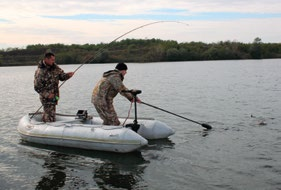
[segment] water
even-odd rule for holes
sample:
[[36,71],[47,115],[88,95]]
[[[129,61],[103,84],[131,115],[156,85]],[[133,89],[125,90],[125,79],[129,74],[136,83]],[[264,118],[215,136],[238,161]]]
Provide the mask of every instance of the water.
[[[280,102],[281,88],[281,59],[268,60],[221,61],[156,63],[140,64],[128,63],[129,69],[124,82],[128,88],[141,89],[140,99],[145,102],[200,122],[210,124],[214,129],[210,131],[206,131],[199,125],[144,105],[138,105],[138,117],[153,117],[168,124],[177,132],[168,139],[151,141],[148,146],[137,152],[126,154],[121,154],[39,145],[22,142],[16,130],[17,124],[20,118],[27,113],[36,111],[40,106],[39,97],[33,89],[34,66],[18,67],[0,67],[0,103],[1,107],[0,124],[0,189],[150,189],[194,189],[198,190],[213,189],[231,190],[258,189],[265,190],[281,189],[281,149],[281,135],[280,120],[281,106]],[[61,99],[57,108],[57,112],[75,114],[78,109],[86,109],[90,114],[97,115],[90,101],[92,89],[101,76],[103,72],[113,68],[116,64],[84,65],[74,76],[61,87]],[[115,100],[115,106],[119,116],[127,116],[130,104],[124,97],[118,96]],[[78,65],[60,66],[66,71],[73,71]]]

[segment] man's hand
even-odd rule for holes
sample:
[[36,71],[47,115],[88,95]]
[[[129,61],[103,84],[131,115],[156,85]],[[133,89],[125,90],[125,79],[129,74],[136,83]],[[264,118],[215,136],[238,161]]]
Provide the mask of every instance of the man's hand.
[[[141,100],[137,97],[136,103],[137,101],[137,103],[141,103]],[[133,102],[134,102],[134,98],[130,101]]]
[[68,72],[67,75],[71,78],[74,74],[74,72]]

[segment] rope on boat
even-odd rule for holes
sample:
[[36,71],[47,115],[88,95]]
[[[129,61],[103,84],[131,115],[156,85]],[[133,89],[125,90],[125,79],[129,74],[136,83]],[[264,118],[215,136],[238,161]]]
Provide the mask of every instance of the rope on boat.
[[127,117],[125,119],[122,125],[124,127],[125,124],[127,120],[130,116],[130,112],[131,112],[133,102],[131,102],[130,106]]

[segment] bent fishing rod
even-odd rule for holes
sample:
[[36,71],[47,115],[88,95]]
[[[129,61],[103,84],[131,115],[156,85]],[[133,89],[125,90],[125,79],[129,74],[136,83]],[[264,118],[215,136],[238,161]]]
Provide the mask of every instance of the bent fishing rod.
[[[148,26],[151,25],[157,24],[160,23],[171,22],[181,24],[188,26],[189,26],[188,24],[178,21],[155,21],[157,22],[153,22],[146,24],[142,25],[131,30],[119,36],[113,40],[108,44],[106,45],[98,51],[96,55],[93,56],[91,55],[86,56],[84,60],[85,60],[80,66],[75,69],[74,73],[78,70],[84,65],[91,62],[102,53],[105,49],[106,48],[110,47],[112,44],[121,38],[135,31]],[[62,81],[64,82],[58,87],[61,87],[64,83],[66,81]]]
[[[142,25],[135,28],[119,36],[113,40],[108,44],[107,44],[99,50],[96,54],[97,55],[89,55],[85,56],[85,57],[80,65],[75,69],[73,73],[75,74],[81,67],[87,63],[89,63],[95,60],[98,56],[102,54],[103,51],[107,48],[108,48],[115,42],[121,38],[135,31],[148,26],[160,23],[170,22],[175,23],[182,24],[188,26],[190,26],[189,25],[183,22],[177,21],[155,21],[157,22],[153,22]],[[36,112],[31,115],[30,119],[32,119],[40,110],[43,106],[42,104],[37,110]],[[65,79],[59,86],[59,89],[66,81]]]

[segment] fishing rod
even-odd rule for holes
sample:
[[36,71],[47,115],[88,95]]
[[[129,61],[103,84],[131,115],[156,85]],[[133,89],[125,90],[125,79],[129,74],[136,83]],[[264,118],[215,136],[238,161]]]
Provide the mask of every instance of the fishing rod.
[[[146,27],[150,25],[159,24],[157,23],[171,22],[181,24],[188,26],[190,26],[189,25],[183,22],[177,21],[155,21],[157,22],[153,22],[142,25],[131,30],[119,36],[113,40],[108,44],[106,45],[98,51],[96,55],[92,56],[86,56],[86,57],[82,63],[75,69],[74,74],[77,71],[84,65],[91,62],[100,55],[101,55],[104,50],[112,45],[112,43],[116,42],[116,41],[132,32],[142,28]],[[63,85],[66,81],[64,81],[60,84],[59,88]],[[87,58],[88,57],[90,58]]]
[[[115,42],[121,38],[139,29],[146,27],[150,25],[154,25],[155,24],[169,22],[181,24],[188,26],[190,26],[189,25],[183,22],[177,21],[156,21],[154,22],[148,23],[137,27],[119,36],[113,40],[108,44],[107,44],[96,53],[96,55],[89,55],[85,56],[85,57],[80,65],[75,69],[73,73],[75,74],[81,67],[87,63],[89,63],[96,59],[99,55],[101,55],[104,50],[109,47]],[[30,118],[31,120],[34,116],[34,115],[38,113],[39,111],[43,106],[42,104],[35,113],[34,112]],[[65,79],[59,86],[59,89],[66,81]]]
[[[75,69],[74,73],[78,70],[84,65],[88,62],[89,63],[91,62],[102,53],[105,49],[106,48],[111,47],[109,46],[113,44],[112,43],[116,42],[116,41],[132,32],[142,28],[147,27],[147,26],[156,24],[160,23],[171,22],[181,24],[188,26],[189,26],[189,25],[183,22],[177,21],[155,21],[157,22],[153,22],[145,24],[130,30],[130,31],[127,32],[119,36],[110,42],[110,43],[106,45],[98,51],[96,55],[92,56],[89,56],[89,58],[86,57],[84,60],[85,60],[80,66]],[[61,87],[65,82],[64,80],[63,83],[58,87]]]

